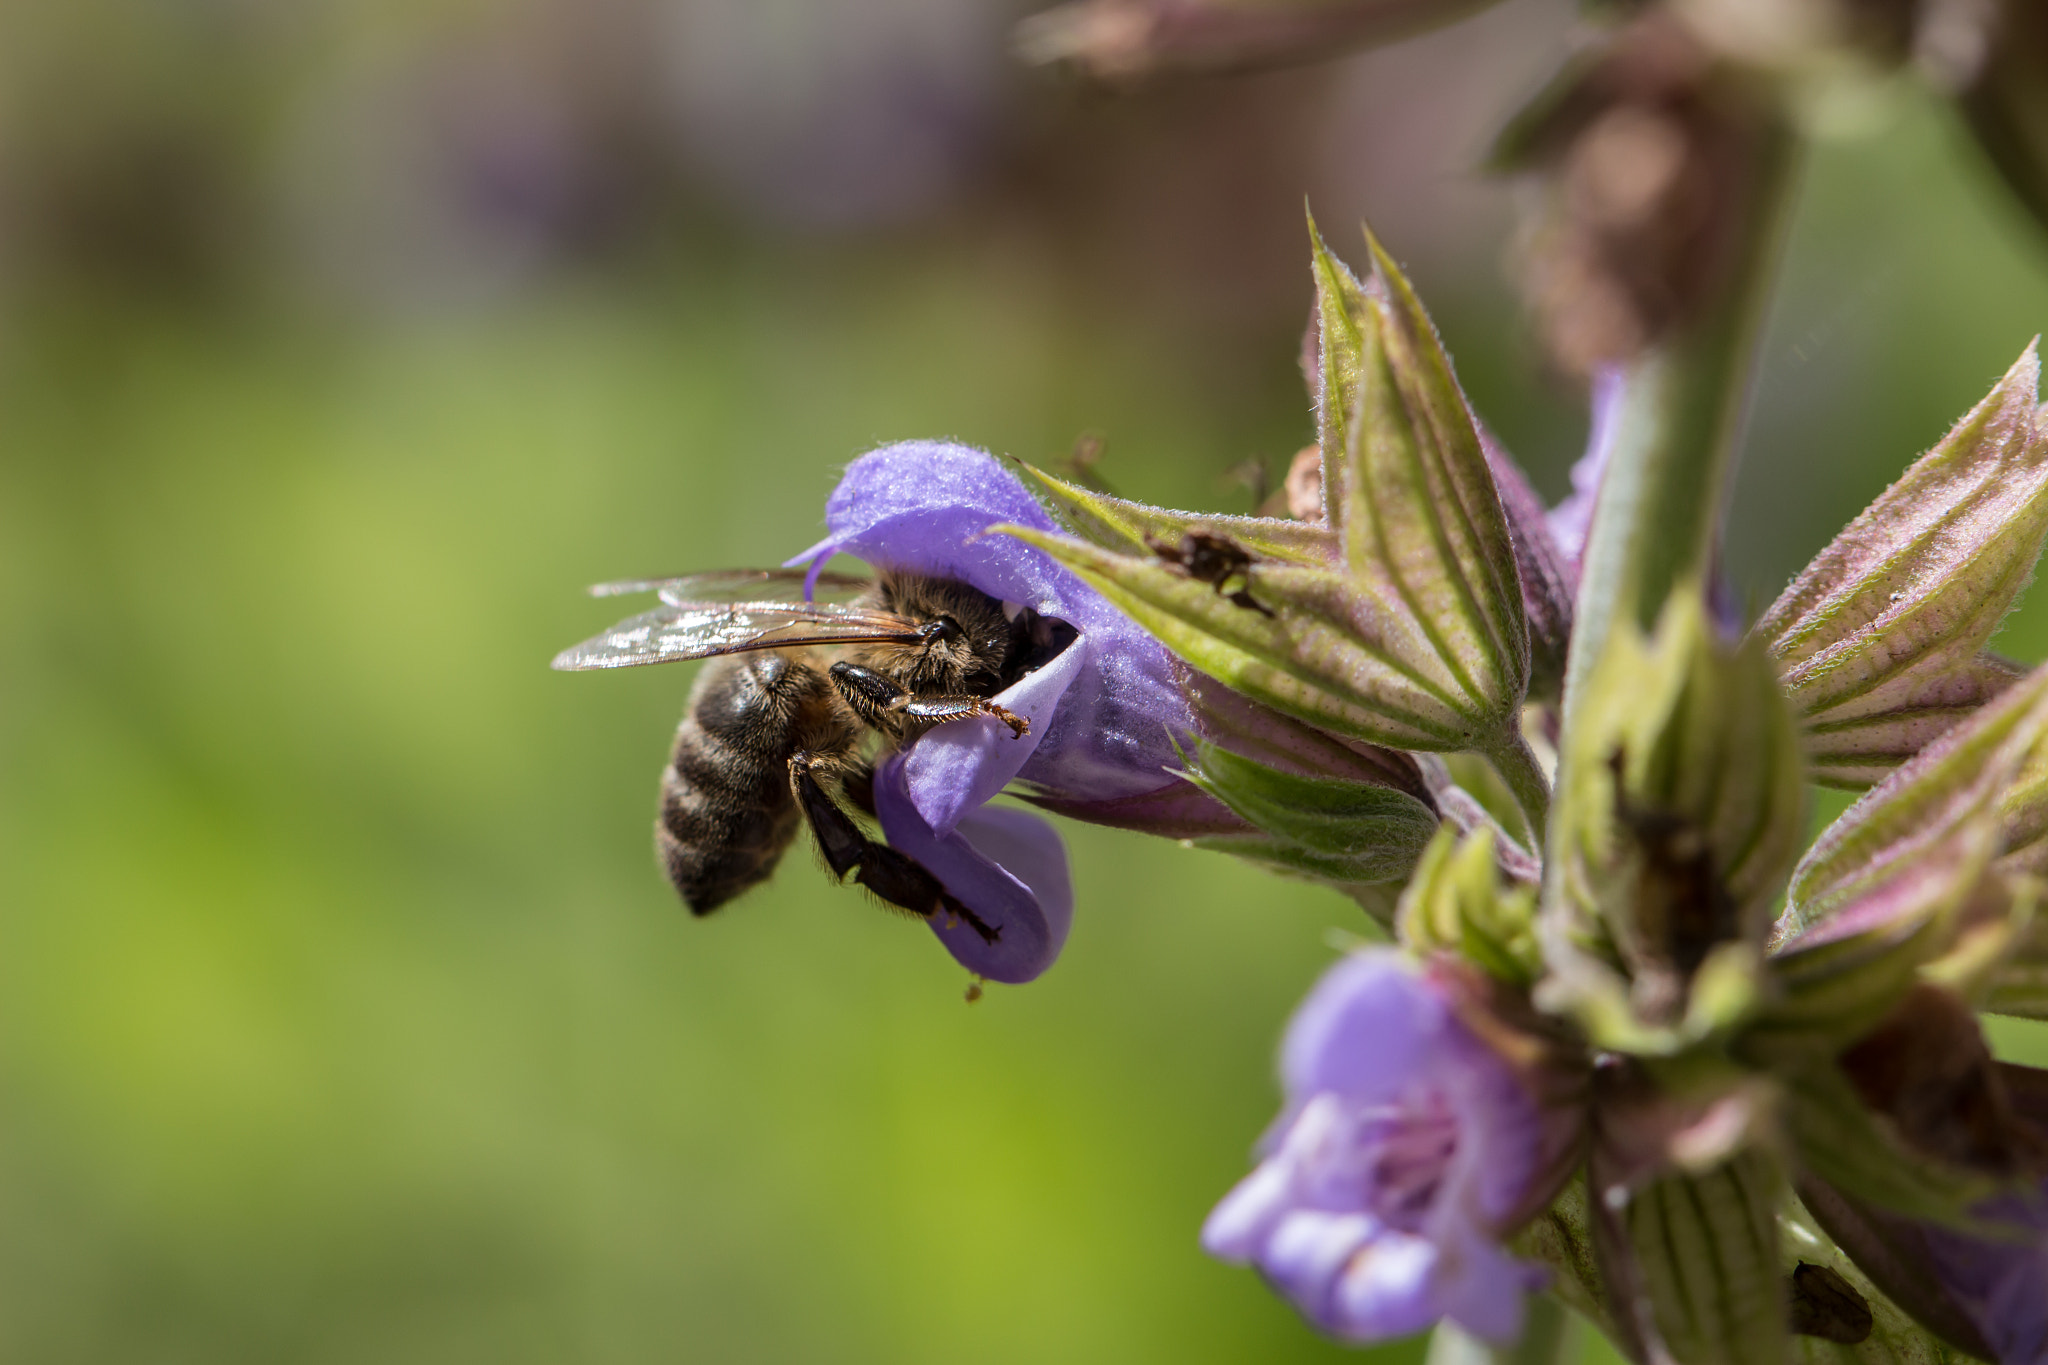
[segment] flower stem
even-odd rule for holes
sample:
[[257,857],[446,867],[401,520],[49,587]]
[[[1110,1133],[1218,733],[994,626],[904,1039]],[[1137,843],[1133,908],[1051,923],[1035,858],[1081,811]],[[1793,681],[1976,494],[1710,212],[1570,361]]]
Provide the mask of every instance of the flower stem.
[[1585,554],[1567,670],[1564,711],[1568,724],[1577,698],[1616,621],[1630,619],[1648,630],[1675,585],[1686,578],[1708,581],[1751,388],[1753,367],[1797,159],[1795,137],[1779,126],[1760,139],[1730,278],[1717,304],[1691,326],[1652,347],[1624,369],[1611,455],[1599,491]]
[[1446,1321],[1433,1331],[1424,1365],[1555,1365],[1577,1357],[1582,1347],[1581,1335],[1561,1304],[1549,1294],[1536,1294],[1528,1296],[1523,1332],[1514,1347],[1493,1348]]
[[1485,755],[1507,786],[1528,823],[1535,850],[1542,848],[1546,830],[1551,791],[1548,777],[1535,754],[1518,730],[1510,729],[1504,733],[1500,741],[1485,751]]

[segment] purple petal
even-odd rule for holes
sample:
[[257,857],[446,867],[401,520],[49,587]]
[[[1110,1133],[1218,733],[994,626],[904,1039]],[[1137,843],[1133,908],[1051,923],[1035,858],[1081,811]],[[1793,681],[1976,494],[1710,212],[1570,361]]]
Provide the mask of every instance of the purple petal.
[[[1007,522],[1048,530],[1054,524],[1017,477],[992,456],[959,445],[919,440],[885,447],[854,460],[827,504],[828,536],[787,563],[818,568],[834,553],[849,553],[874,565],[956,578],[1000,600],[1019,604],[1073,625],[1089,650],[1065,692],[1026,760],[1015,773],[1054,798],[1081,801],[1114,800],[1156,790],[1172,781],[1166,770],[1177,763],[1170,736],[1193,730],[1193,719],[1166,649],[1045,553],[1007,537],[984,534],[991,525]],[[941,814],[964,807],[962,790],[935,794],[931,806]],[[912,779],[920,783],[930,776],[921,766]]]
[[1576,580],[1602,479],[1618,433],[1625,389],[1624,373],[1619,367],[1606,367],[1595,374],[1592,389],[1592,421],[1586,450],[1571,470],[1572,493],[1548,514],[1553,540],[1571,566],[1572,575]]
[[1446,1258],[1447,1271],[1436,1287],[1441,1312],[1469,1332],[1498,1345],[1510,1345],[1521,1336],[1525,1310],[1524,1295],[1541,1289],[1549,1278],[1542,1267],[1519,1261],[1497,1244],[1477,1238],[1469,1238]]
[[1061,615],[1057,607],[1090,590],[1039,550],[1006,537],[984,537],[987,527],[1007,521],[1042,530],[1055,529],[1049,516],[1019,480],[990,455],[960,445],[933,441],[910,441],[875,450],[851,463],[827,504],[828,536],[787,563],[820,565],[834,553],[847,553],[875,564],[903,567],[960,579],[999,599],[1021,603],[1050,615]]
[[1367,952],[1350,955],[1327,972],[1299,1008],[1289,1028],[1282,1051],[1282,1079],[1290,1096],[1303,1097],[1318,1091],[1336,1091],[1365,1100],[1405,1088],[1417,1074],[1431,1038],[1445,1027],[1446,1013],[1442,1000],[1396,954]]
[[1387,1230],[1375,1238],[1371,1246],[1353,1259],[1333,1288],[1330,1326],[1343,1336],[1357,1340],[1375,1340],[1408,1335],[1430,1327],[1444,1315],[1435,1290],[1444,1258],[1443,1249],[1425,1237]]
[[886,761],[875,773],[876,815],[891,846],[917,861],[1000,936],[991,944],[965,923],[947,924],[935,918],[930,926],[950,953],[966,968],[990,980],[1014,984],[1028,981],[1043,973],[1059,955],[1072,922],[1073,892],[1063,847],[1051,824],[1030,813],[1008,808],[982,808],[961,819],[954,830],[942,836],[933,832],[911,802],[900,756]]
[[1291,1167],[1278,1162],[1262,1162],[1217,1205],[1203,1225],[1200,1243],[1208,1253],[1219,1258],[1243,1263],[1255,1259],[1264,1249],[1275,1227],[1294,1207],[1295,1183]]
[[1020,737],[1006,724],[986,715],[942,725],[921,736],[905,753],[904,767],[912,802],[931,830],[942,835],[951,832],[966,813],[986,804],[1015,778],[1038,748],[1053,720],[1055,709],[1088,661],[1089,645],[1079,639],[1052,660],[997,695],[993,701],[1029,721],[1029,729]]

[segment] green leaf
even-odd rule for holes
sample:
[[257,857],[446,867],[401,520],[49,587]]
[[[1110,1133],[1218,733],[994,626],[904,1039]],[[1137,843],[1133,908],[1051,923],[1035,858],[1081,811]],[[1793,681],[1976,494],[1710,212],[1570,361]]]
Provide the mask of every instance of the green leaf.
[[1400,881],[1410,873],[1438,828],[1438,816],[1414,797],[1382,785],[1291,774],[1265,766],[1207,742],[1197,742],[1185,776],[1250,823],[1312,857],[1320,875],[1342,882]]
[[1979,653],[2030,577],[2048,531],[2048,443],[2036,425],[2039,360],[2031,344],[1991,393],[1819,554],[1769,609],[1753,630],[1783,667],[1787,692],[1810,729],[1821,772],[1832,779],[1851,778],[1907,757],[2011,681]]

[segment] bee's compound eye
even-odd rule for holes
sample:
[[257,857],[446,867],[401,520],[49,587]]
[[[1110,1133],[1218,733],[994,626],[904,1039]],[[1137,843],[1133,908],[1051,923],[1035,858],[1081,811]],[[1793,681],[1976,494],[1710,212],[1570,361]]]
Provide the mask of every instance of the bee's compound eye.
[[927,628],[929,638],[935,642],[948,642],[961,636],[963,632],[962,628],[956,620],[948,615],[939,615]]

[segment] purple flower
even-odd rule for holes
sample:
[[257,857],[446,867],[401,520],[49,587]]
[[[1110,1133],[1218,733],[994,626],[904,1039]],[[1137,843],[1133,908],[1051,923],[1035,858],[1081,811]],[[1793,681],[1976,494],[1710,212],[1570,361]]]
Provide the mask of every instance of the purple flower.
[[2048,1362],[2048,1184],[2027,1199],[2008,1195],[1974,1211],[1980,1218],[2011,1227],[2012,1241],[1985,1240],[1930,1225],[1925,1231],[1928,1252],[1941,1287],[1977,1328],[2002,1365],[2043,1365]]
[[1001,932],[992,945],[963,926],[932,926],[962,965],[995,981],[1022,982],[1041,974],[1058,955],[1071,917],[1072,894],[1060,840],[1047,822],[1026,812],[982,808],[1015,780],[1051,804],[1120,803],[1183,784],[1166,770],[1179,762],[1171,738],[1196,728],[1166,649],[1037,548],[984,531],[1001,522],[1053,530],[1054,523],[1015,475],[983,451],[925,440],[883,447],[852,462],[827,504],[828,536],[788,562],[818,569],[835,553],[853,554],[875,566],[956,578],[994,597],[1073,625],[1080,637],[1056,657],[995,697],[997,703],[1031,722],[1024,736],[985,716],[935,727],[879,767],[875,786],[876,814],[891,844],[922,862],[961,900]]
[[1316,1325],[1346,1340],[1367,1341],[1412,1333],[1448,1317],[1476,1335],[1505,1344],[1521,1332],[1523,1293],[1542,1284],[1543,1271],[1510,1257],[1499,1243],[1550,1166],[1543,1113],[1512,1067],[1460,1019],[1443,979],[1419,969],[1392,949],[1355,953],[1328,972],[1296,1013],[1282,1049],[1282,1075],[1288,1104],[1268,1139],[1265,1160],[1213,1211],[1203,1231],[1204,1248],[1223,1259],[1252,1263]]

